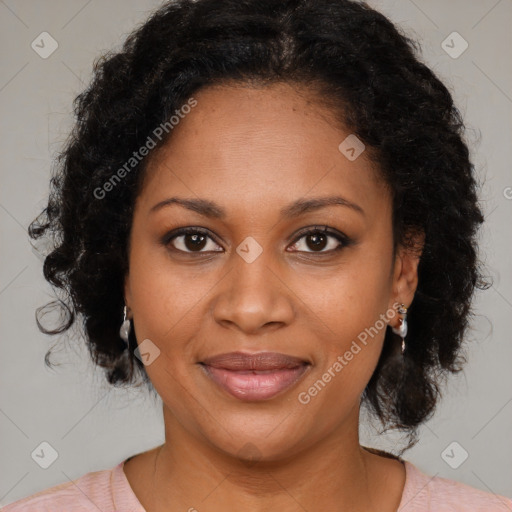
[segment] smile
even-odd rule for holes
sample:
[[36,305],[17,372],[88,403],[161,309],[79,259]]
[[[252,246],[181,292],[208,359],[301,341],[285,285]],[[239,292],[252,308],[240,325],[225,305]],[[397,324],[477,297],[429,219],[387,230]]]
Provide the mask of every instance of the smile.
[[304,364],[300,366],[292,369],[287,369],[263,371],[236,371],[210,367],[205,365],[204,367],[208,376],[217,384],[233,396],[239,399],[252,401],[269,399],[289,388],[298,381],[308,368],[308,365]]
[[304,375],[310,366],[308,362],[301,359],[283,354],[268,352],[253,354],[247,354],[239,352],[235,352],[206,359],[201,365],[205,374],[217,385],[232,396],[241,400],[254,401],[270,399],[290,388]]

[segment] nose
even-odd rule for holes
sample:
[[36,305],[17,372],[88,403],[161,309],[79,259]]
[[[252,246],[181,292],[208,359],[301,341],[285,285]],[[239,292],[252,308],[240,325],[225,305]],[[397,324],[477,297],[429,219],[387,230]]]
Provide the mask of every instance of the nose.
[[295,313],[293,305],[295,295],[285,281],[283,276],[279,274],[278,265],[272,263],[264,251],[256,260],[249,263],[237,254],[233,252],[233,260],[231,269],[219,285],[213,307],[213,315],[216,322],[224,327],[239,330],[246,334],[262,334],[276,330],[290,324],[293,320]]

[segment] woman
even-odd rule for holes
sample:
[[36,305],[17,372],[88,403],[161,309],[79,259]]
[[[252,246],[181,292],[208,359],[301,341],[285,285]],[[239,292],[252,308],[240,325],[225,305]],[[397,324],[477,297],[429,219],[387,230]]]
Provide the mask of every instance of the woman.
[[76,101],[77,123],[62,158],[47,208],[29,229],[32,238],[53,234],[58,242],[43,264],[46,279],[69,294],[68,321],[57,332],[64,332],[82,314],[91,355],[113,386],[141,381],[162,398],[166,443],[123,461],[111,470],[98,471],[8,505],[5,511],[74,510],[135,511],[300,510],[391,511],[511,510],[512,501],[450,480],[429,477],[401,457],[360,446],[358,432],[361,405],[367,406],[386,428],[408,432],[410,448],[417,440],[416,429],[434,413],[442,375],[460,370],[460,354],[474,289],[486,287],[477,257],[476,234],[483,217],[478,205],[475,177],[463,136],[464,125],[447,89],[415,55],[415,45],[387,19],[364,4],[347,0],[263,1],[183,0],[166,4],[128,38],[121,52],[108,55],[96,64],[94,82]]

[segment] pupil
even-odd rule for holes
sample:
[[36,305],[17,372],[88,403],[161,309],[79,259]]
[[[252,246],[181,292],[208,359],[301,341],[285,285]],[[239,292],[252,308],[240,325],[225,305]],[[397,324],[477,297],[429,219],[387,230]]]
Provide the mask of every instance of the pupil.
[[326,237],[322,234],[313,234],[308,236],[308,241],[313,240],[313,245],[308,244],[308,246],[312,249],[323,249],[325,246]]
[[[203,248],[205,244],[206,236],[201,234],[189,234],[185,236],[185,244],[188,250],[194,250],[196,249],[199,250]],[[194,242],[191,244],[187,243],[191,240]]]

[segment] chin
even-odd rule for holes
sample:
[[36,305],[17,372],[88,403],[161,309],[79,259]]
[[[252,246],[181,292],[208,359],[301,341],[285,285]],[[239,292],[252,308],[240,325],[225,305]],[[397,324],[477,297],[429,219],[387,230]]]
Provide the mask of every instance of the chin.
[[272,416],[254,412],[255,414],[240,413],[231,423],[228,416],[223,418],[222,427],[212,432],[210,424],[203,432],[213,446],[230,457],[234,457],[247,464],[253,464],[257,462],[273,462],[283,460],[298,453],[308,445],[313,443],[312,439],[308,441],[308,433],[306,428],[302,429],[297,423],[297,418],[293,418],[286,412],[276,417],[275,412]]

